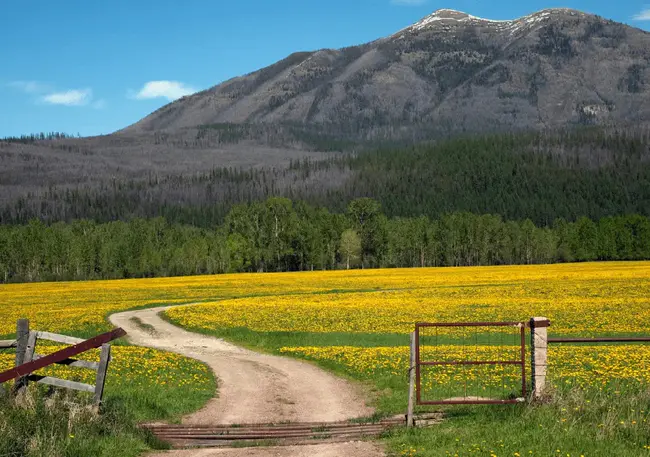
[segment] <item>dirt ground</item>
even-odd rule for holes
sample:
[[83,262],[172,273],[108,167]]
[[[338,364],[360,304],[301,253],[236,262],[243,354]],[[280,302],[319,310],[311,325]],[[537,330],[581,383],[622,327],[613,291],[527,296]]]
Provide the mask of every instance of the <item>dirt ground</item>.
[[[158,316],[166,307],[120,313],[110,316],[111,323],[126,330],[131,343],[178,353],[202,361],[211,367],[218,379],[218,395],[199,411],[183,418],[183,424],[226,424],[263,423],[287,421],[298,422],[326,422],[343,420],[372,415],[373,409],[367,406],[363,395],[358,387],[315,366],[298,360],[266,354],[261,354],[239,347],[220,339],[186,331],[163,320]],[[368,442],[351,442],[347,443],[324,443],[316,445],[245,449],[219,449],[175,451],[152,454],[151,456],[204,457],[218,456],[229,457],[249,456],[270,457],[308,456],[313,457],[341,456],[352,457],[372,457],[385,455],[376,444]],[[145,330],[132,321],[133,316],[139,318],[143,323],[151,325],[155,330]]]
[[377,457],[385,455],[379,446],[370,442],[350,442],[348,443],[328,443],[311,445],[261,448],[219,449],[188,450],[178,451],[171,451],[163,453],[150,454],[146,457]]

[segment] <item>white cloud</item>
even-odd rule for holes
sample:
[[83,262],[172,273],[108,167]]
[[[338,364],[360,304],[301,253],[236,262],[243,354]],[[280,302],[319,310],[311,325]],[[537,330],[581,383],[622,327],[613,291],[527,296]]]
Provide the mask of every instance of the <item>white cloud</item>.
[[88,104],[92,101],[92,89],[82,89],[80,90],[69,90],[62,92],[54,92],[42,97],[42,101],[49,104],[72,106],[84,106]]
[[180,82],[174,81],[149,81],[132,97],[139,100],[158,98],[166,98],[171,101],[175,100],[184,96],[195,93],[197,90]]
[[103,109],[106,103],[104,99],[94,100],[92,89],[88,88],[82,89],[64,90],[56,91],[51,85],[35,81],[20,80],[7,83],[7,86],[31,95],[35,95],[34,101],[38,104],[46,103],[44,104],[71,106],[85,106],[90,105],[96,109]]
[[410,6],[417,6],[425,4],[429,0],[391,0],[391,3],[395,5]]
[[650,21],[650,8],[646,8],[634,16],[633,15],[633,20],[642,21]]
[[11,87],[22,91],[29,94],[45,92],[51,89],[49,86],[43,83],[36,81],[14,81],[7,84]]

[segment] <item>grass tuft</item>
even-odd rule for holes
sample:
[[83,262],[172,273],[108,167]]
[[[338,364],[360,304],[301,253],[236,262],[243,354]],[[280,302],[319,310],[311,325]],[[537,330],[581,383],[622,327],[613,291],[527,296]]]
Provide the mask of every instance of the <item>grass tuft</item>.
[[133,317],[129,319],[132,323],[133,323],[139,328],[151,334],[156,334],[157,332],[155,328],[155,327],[150,324],[144,322],[138,317]]

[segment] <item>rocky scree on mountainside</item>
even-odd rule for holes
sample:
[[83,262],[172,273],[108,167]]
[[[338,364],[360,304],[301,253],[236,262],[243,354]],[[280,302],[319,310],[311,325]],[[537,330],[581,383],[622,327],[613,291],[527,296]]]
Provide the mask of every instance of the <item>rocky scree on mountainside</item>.
[[645,122],[650,121],[650,33],[574,10],[552,8],[513,21],[493,21],[450,10],[440,10],[391,36],[367,44],[345,48],[296,53],[273,65],[169,104],[121,132],[128,133],[165,130],[169,131],[209,124],[290,124],[341,138],[371,139],[396,138],[422,139],[452,132],[550,128],[556,126]]

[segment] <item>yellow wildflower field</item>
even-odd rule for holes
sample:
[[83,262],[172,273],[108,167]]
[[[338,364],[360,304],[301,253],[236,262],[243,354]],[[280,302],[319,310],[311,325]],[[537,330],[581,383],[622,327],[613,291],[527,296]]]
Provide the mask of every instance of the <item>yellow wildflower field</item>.
[[[0,285],[0,335],[12,335],[17,318],[28,317],[33,329],[86,336],[111,328],[105,317],[111,313],[140,307],[188,303],[199,304],[168,310],[168,317],[182,326],[207,332],[243,328],[256,332],[292,332],[407,335],[417,321],[524,321],[535,315],[551,318],[551,335],[650,334],[650,262],[618,262],[527,266],[397,269],[266,274],[248,274],[106,281]],[[551,377],[557,382],[596,383],[600,377],[650,382],[646,363],[650,358],[650,347],[640,345],[591,347],[553,346],[549,357]],[[207,382],[210,378],[203,365],[176,355],[140,348],[116,346],[109,384],[146,382],[164,385]],[[281,349],[282,353],[326,363],[333,362],[363,377],[383,375],[406,378],[408,351],[405,346],[383,347],[389,344],[404,344],[405,336],[401,343],[377,343],[380,347],[327,346],[302,348],[299,341]],[[463,373],[463,383],[469,379],[469,389],[516,388],[519,375],[515,369],[487,374],[477,370]],[[427,369],[425,390],[437,385],[459,385],[459,374],[449,369]],[[497,341],[478,341],[473,348],[481,359],[496,357],[495,351],[507,350]],[[55,376],[92,383],[93,373],[59,367],[50,369]],[[439,349],[451,358],[464,348],[444,339],[438,349],[425,345],[424,355],[434,357]],[[12,365],[12,356],[0,354],[0,371]],[[473,384],[473,379],[482,381],[482,386]]]
[[414,321],[433,320],[526,319],[534,315],[545,315],[553,320],[555,333],[647,332],[650,325],[650,262],[619,262],[529,266],[365,270],[265,274],[247,274],[124,280],[0,285],[0,336],[13,334],[17,318],[28,317],[34,329],[72,334],[93,334],[110,328],[105,316],[113,312],[147,306],[201,302],[210,302],[204,305],[171,310],[168,315],[180,324],[195,328],[244,327],[258,331],[288,331],[378,333],[404,333],[410,331]]
[[[415,322],[496,321],[526,321],[535,315],[551,318],[553,334],[582,334],[593,335],[631,333],[650,333],[650,263],[582,264],[526,267],[428,269],[422,270],[396,270],[394,277],[386,278],[386,270],[378,270],[375,276],[357,276],[356,289],[366,289],[359,293],[322,293],[309,295],[289,294],[277,296],[260,296],[206,303],[188,308],[178,308],[167,311],[168,316],[183,326],[205,330],[224,328],[246,328],[259,332],[277,332],[410,333]],[[369,286],[379,282],[379,277],[387,280],[379,285],[385,290],[374,291]]]

